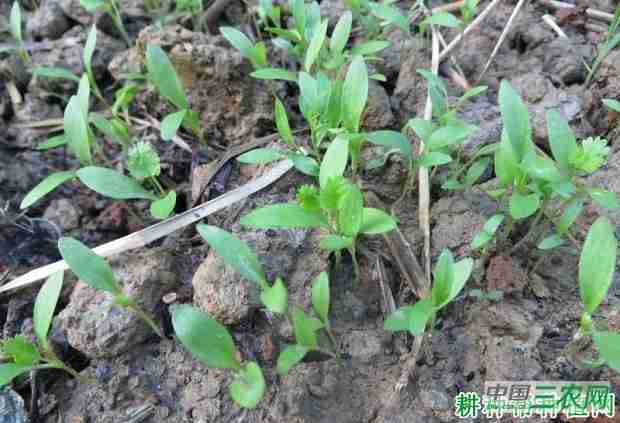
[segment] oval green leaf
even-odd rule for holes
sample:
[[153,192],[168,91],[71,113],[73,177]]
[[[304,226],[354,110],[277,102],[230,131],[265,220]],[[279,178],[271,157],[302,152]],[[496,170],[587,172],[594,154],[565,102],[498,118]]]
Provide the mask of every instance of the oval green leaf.
[[77,171],[77,175],[81,182],[91,189],[100,194],[115,199],[140,199],[157,200],[156,196],[144,188],[135,180],[131,178],[113,170],[101,167],[89,166],[81,169]]
[[280,354],[277,361],[277,371],[280,376],[285,376],[289,372],[291,368],[302,360],[310,349],[301,345],[288,345]]
[[24,209],[30,206],[65,182],[75,177],[77,175],[72,171],[65,171],[63,172],[57,172],[49,175],[38,184],[25,196],[20,205],[20,209]]
[[309,211],[296,204],[290,204],[279,204],[267,206],[253,211],[240,220],[242,225],[265,229],[271,229],[310,228],[323,227],[327,225],[325,219],[320,213]]
[[266,385],[262,371],[256,362],[249,362],[244,369],[240,370],[230,387],[230,392],[233,399],[240,406],[247,409],[254,409],[262,398],[266,389]]
[[34,330],[40,346],[47,350],[49,347],[47,337],[57,303],[62,289],[64,271],[58,271],[50,276],[42,286],[36,298],[33,310],[33,314]]

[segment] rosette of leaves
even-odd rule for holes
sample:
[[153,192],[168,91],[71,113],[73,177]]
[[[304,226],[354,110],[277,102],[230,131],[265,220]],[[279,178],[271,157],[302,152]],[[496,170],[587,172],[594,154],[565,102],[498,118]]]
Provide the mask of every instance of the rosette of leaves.
[[437,262],[434,270],[433,284],[430,298],[421,298],[414,305],[401,307],[386,319],[384,326],[386,330],[395,332],[402,331],[407,331],[416,336],[422,336],[430,322],[431,331],[437,313],[457,297],[470,277],[473,266],[473,261],[470,257],[454,263],[454,257],[449,250],[443,250]]
[[243,225],[264,229],[317,228],[323,231],[324,235],[320,242],[320,247],[329,251],[337,252],[348,250],[352,258],[357,275],[359,275],[356,256],[356,244],[358,236],[363,234],[368,235],[379,234],[393,230],[396,226],[396,220],[382,210],[364,207],[364,197],[358,186],[346,180],[343,176],[349,157],[349,141],[344,137],[339,136],[329,146],[322,160],[319,171],[319,186],[303,186],[298,189],[297,202],[271,205],[253,211],[240,220]]
[[2,354],[8,361],[0,365],[0,386],[4,386],[20,375],[34,370],[49,369],[61,369],[76,377],[78,373],[66,365],[57,357],[47,337],[53,318],[55,309],[61,292],[63,281],[63,271],[51,275],[42,286],[36,298],[34,306],[33,319],[36,341],[32,342],[23,335],[18,335],[0,342],[0,350]]

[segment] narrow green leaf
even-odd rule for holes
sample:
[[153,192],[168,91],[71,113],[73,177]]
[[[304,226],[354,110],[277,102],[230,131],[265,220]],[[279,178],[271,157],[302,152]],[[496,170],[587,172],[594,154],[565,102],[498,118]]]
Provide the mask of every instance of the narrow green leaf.
[[77,96],[72,96],[69,101],[65,109],[63,123],[65,135],[68,142],[69,147],[78,159],[82,165],[88,165],[92,163],[92,160],[88,130],[86,119],[81,105],[80,100]]
[[312,286],[312,303],[314,311],[327,327],[328,325],[328,316],[330,304],[330,294],[329,279],[326,272],[321,272],[315,279]]
[[36,298],[33,310],[33,314],[34,330],[40,346],[46,350],[50,348],[47,337],[52,321],[54,313],[62,288],[64,271],[58,271],[50,276],[42,286]]
[[373,208],[364,208],[363,211],[362,225],[359,232],[367,235],[380,234],[394,230],[397,226],[397,222],[392,216],[381,210]]
[[342,176],[345,170],[348,159],[349,142],[344,136],[338,136],[329,146],[320,165],[319,180],[320,186],[324,187],[330,178]]
[[568,232],[569,229],[576,220],[581,213],[583,209],[583,202],[579,200],[571,202],[565,209],[557,224],[557,230],[559,235],[562,235]]
[[471,258],[467,258],[453,264],[453,277],[448,296],[440,304],[436,305],[436,309],[438,310],[444,307],[455,299],[462,290],[465,284],[470,277],[474,262]]
[[158,200],[155,195],[145,189],[135,180],[111,169],[93,166],[90,166],[79,169],[76,173],[81,182],[94,191],[104,196],[119,200],[128,199],[139,199]]
[[276,97],[275,100],[275,118],[278,132],[283,141],[287,143],[290,147],[295,147],[295,142],[289,123],[287,115],[286,110],[282,102]]
[[435,307],[439,308],[448,301],[455,277],[454,260],[452,253],[447,248],[441,253],[435,266],[434,273],[432,291],[432,300]]
[[616,265],[616,259],[617,241],[615,237],[615,228],[606,217],[599,217],[593,224],[589,231],[581,253],[579,264],[579,273],[578,277],[579,281],[581,298],[587,313],[592,314],[604,299],[613,280],[613,276]]
[[9,22],[10,32],[13,37],[19,44],[23,43],[22,32],[22,22],[21,11],[20,6],[18,1],[16,0],[13,4],[11,9]]
[[254,362],[249,362],[244,369],[240,370],[230,387],[230,392],[231,396],[236,403],[242,407],[248,409],[254,409],[263,397],[266,389],[266,385],[262,371],[258,364]]
[[286,314],[288,307],[288,291],[281,278],[278,277],[272,286],[267,286],[261,291],[260,298],[262,303],[270,312],[280,314]]
[[518,192],[513,192],[509,203],[510,213],[513,218],[518,219],[523,219],[528,217],[532,215],[539,209],[540,203],[540,196],[538,193],[526,194],[521,194]]
[[491,159],[488,157],[483,157],[472,164],[468,170],[464,179],[465,184],[471,186],[477,182],[478,180],[484,173],[491,162]]
[[616,193],[609,191],[601,189],[590,189],[589,193],[592,199],[600,206],[607,209],[613,210],[617,210],[620,206],[620,200],[618,200]]
[[314,158],[305,155],[300,153],[292,153],[294,154],[289,154],[288,158],[293,162],[295,168],[301,172],[309,176],[318,177],[320,169],[318,164]]
[[359,55],[364,56],[375,54],[389,47],[391,43],[387,41],[378,41],[370,41],[358,44],[353,47],[350,52],[351,55],[355,56]]
[[101,9],[105,8],[107,5],[105,0],[80,0],[80,5],[90,12],[94,12]]
[[351,247],[353,245],[353,241],[351,238],[347,238],[336,235],[327,235],[322,238],[319,243],[319,248],[329,251],[339,251],[343,249]]
[[478,249],[482,247],[492,240],[494,235],[504,219],[504,214],[496,214],[489,219],[485,224],[481,232],[476,235],[471,244],[471,249]]
[[567,169],[569,166],[569,158],[574,154],[577,149],[577,145],[575,135],[566,121],[557,110],[549,110],[546,117],[549,141],[553,156],[560,166]]
[[537,247],[541,250],[550,250],[562,245],[564,242],[562,238],[559,235],[555,234],[545,238],[539,243]]
[[298,33],[303,37],[305,37],[306,29],[306,8],[304,0],[291,0],[293,16],[295,24],[295,27]]
[[335,55],[338,55],[342,53],[348,41],[351,32],[352,26],[352,13],[347,10],[340,18],[337,23],[332,34],[330,41],[330,52]]
[[253,56],[254,45],[250,39],[242,32],[232,27],[220,27],[220,32],[229,42],[232,46],[240,52],[243,57],[249,59]]
[[310,72],[311,68],[318,58],[323,45],[325,41],[328,27],[328,21],[326,18],[321,24],[319,30],[315,32],[306,51],[306,54],[304,62],[304,68],[306,72]]
[[62,172],[56,172],[50,175],[49,175],[33,188],[23,199],[20,205],[20,209],[24,209],[29,207],[43,197],[65,182],[75,177],[75,172],[71,171],[64,171]]
[[280,159],[283,157],[282,151],[277,149],[271,148],[258,148],[247,152],[237,157],[237,161],[247,164],[267,164]]
[[38,76],[36,77],[54,78],[71,80],[79,83],[80,79],[70,71],[66,69],[57,67],[37,66],[33,71],[33,75]]
[[317,348],[318,344],[316,333],[316,329],[311,319],[298,307],[294,307],[292,314],[292,317],[296,341],[302,346],[310,348]]
[[36,146],[36,150],[43,151],[63,146],[67,144],[67,140],[63,133],[62,135],[58,135],[48,138],[46,141],[42,142]]
[[393,314],[389,316],[384,325],[384,328],[389,331],[400,331],[409,330],[414,336],[419,336],[423,335],[428,321],[435,311],[432,300],[428,299],[423,299],[418,301],[412,306],[407,306],[397,309]]
[[170,101],[180,109],[189,109],[190,106],[185,95],[184,89],[170,60],[162,48],[156,45],[148,45],[146,53],[146,65],[148,72],[149,79],[155,86],[161,95]]
[[433,131],[427,141],[427,148],[430,150],[437,150],[452,145],[462,143],[468,139],[478,128],[472,125],[446,125],[448,126],[443,126]]
[[242,218],[240,221],[242,225],[265,229],[274,228],[272,229],[310,228],[323,227],[327,225],[325,218],[319,213],[309,211],[296,204],[285,203],[267,206],[253,211]]
[[618,372],[620,372],[620,333],[607,331],[596,331],[593,335],[593,340],[597,350],[608,366]]
[[462,21],[457,18],[452,14],[448,12],[444,11],[441,11],[434,13],[423,21],[426,23],[445,27],[454,28],[458,28],[462,25]]
[[350,237],[355,238],[359,232],[362,225],[364,200],[362,192],[357,185],[351,184],[342,198],[338,214],[338,228],[340,233]]
[[175,137],[178,131],[181,126],[186,115],[188,110],[184,109],[177,112],[172,113],[165,116],[161,123],[161,135],[163,140],[168,141]]
[[0,387],[4,386],[8,384],[16,377],[23,373],[29,372],[33,367],[30,365],[22,365],[14,363],[5,363],[0,365]]
[[122,294],[122,290],[115,277],[111,267],[104,258],[100,257],[89,248],[76,239],[64,237],[59,239],[58,244],[59,251],[63,259],[80,280],[95,289],[105,291],[115,295]]
[[518,162],[520,162],[529,150],[533,148],[532,141],[532,131],[527,107],[518,94],[510,85],[506,80],[502,80],[499,92],[499,104],[505,131],[512,146]]
[[408,121],[406,126],[412,129],[418,137],[418,138],[426,143],[433,131],[432,123],[428,120],[423,119],[419,118],[413,118]]
[[499,179],[503,188],[511,186],[520,173],[519,163],[507,135],[505,128],[503,129],[500,145],[495,154],[495,173]]
[[88,74],[92,76],[92,60],[94,52],[96,47],[97,39],[97,30],[95,25],[93,24],[89,33],[86,40],[83,52],[83,59],[85,68]]
[[165,219],[169,217],[173,212],[176,204],[176,191],[170,191],[166,196],[157,200],[153,201],[150,205],[150,212],[153,217],[157,219]]
[[413,151],[411,145],[411,143],[407,137],[400,132],[388,130],[379,130],[381,131],[376,131],[366,134],[366,139],[370,142],[376,145],[380,145],[389,148],[397,148],[403,155],[409,164],[412,162],[413,156]]
[[172,325],[176,335],[183,345],[196,357],[211,368],[234,369],[239,370],[241,366],[235,355],[235,348],[233,340],[226,328],[203,312],[189,305],[172,305],[170,309],[172,317]]
[[87,122],[89,113],[90,97],[91,90],[90,89],[90,82],[88,76],[86,74],[82,75],[82,76],[78,85],[78,90],[76,96],[78,99],[78,103],[82,112],[84,122]]
[[203,224],[199,224],[197,227],[198,232],[224,261],[225,263],[233,268],[245,278],[255,282],[261,286],[267,283],[266,278],[263,268],[256,255],[247,244],[232,234],[222,229],[212,226]]
[[616,112],[620,113],[620,101],[612,99],[603,99],[602,101],[606,107],[607,106],[610,109]]
[[358,55],[353,58],[346,75],[342,91],[347,94],[342,97],[342,105],[343,121],[346,128],[355,133],[359,130],[362,113],[366,105],[368,97],[368,74],[366,65],[362,56]]
[[297,74],[293,72],[284,69],[278,68],[262,68],[254,71],[250,74],[250,76],[257,79],[272,80],[283,80],[293,82],[297,82],[298,78]]
[[390,23],[394,24],[400,28],[404,32],[408,34],[409,32],[409,23],[407,18],[398,10],[394,7],[387,4],[381,3],[376,3],[368,3],[372,14]]
[[285,376],[289,372],[291,368],[302,360],[309,351],[310,349],[301,345],[288,345],[280,354],[277,361],[277,371],[280,376]]
[[447,154],[438,152],[428,152],[419,157],[418,162],[419,166],[429,168],[446,164],[451,162],[452,160],[451,156]]

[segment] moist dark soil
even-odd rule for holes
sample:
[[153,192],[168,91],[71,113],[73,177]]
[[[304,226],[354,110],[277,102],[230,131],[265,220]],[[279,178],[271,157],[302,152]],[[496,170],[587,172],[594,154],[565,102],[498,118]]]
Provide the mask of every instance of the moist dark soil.
[[[0,421],[49,423],[166,422],[407,423],[454,422],[454,397],[460,392],[482,392],[485,380],[544,381],[609,381],[620,398],[620,376],[609,369],[579,370],[565,354],[582,313],[576,277],[579,251],[571,246],[562,247],[541,258],[532,240],[515,251],[495,250],[483,261],[469,244],[498,206],[478,188],[458,195],[433,186],[431,208],[432,258],[448,247],[458,257],[476,257],[474,275],[456,301],[443,310],[434,331],[425,342],[408,386],[398,385],[414,341],[410,335],[387,333],[382,326],[388,311],[384,294],[390,291],[398,307],[417,301],[382,237],[362,239],[359,283],[355,283],[349,257],[335,269],[331,258],[319,250],[316,231],[249,231],[239,225],[239,217],[260,206],[294,199],[295,187],[312,180],[291,172],[272,186],[206,219],[251,243],[270,276],[279,275],[288,283],[292,303],[308,308],[311,281],[320,271],[331,270],[332,307],[330,317],[343,361],[312,355],[282,378],[274,370],[279,351],[292,340],[291,327],[260,309],[252,286],[225,266],[190,227],[142,249],[115,256],[111,262],[120,278],[158,316],[170,338],[162,341],[145,331],[135,317],[109,307],[110,299],[66,275],[66,285],[52,331],[53,342],[65,361],[85,375],[83,382],[51,370],[17,380],[3,395]],[[22,213],[18,207],[25,194],[50,172],[76,168],[77,162],[63,148],[42,152],[34,148],[47,137],[51,127],[32,124],[61,117],[65,102],[77,87],[71,82],[33,77],[28,69],[35,65],[58,66],[82,74],[81,55],[88,28],[95,21],[100,33],[93,66],[105,96],[112,100],[122,73],[142,70],[144,46],[157,43],[167,51],[202,122],[209,145],[202,145],[185,133],[193,154],[161,140],[155,127],[138,127],[134,137],[152,142],[162,156],[164,184],[175,188],[180,198],[177,213],[248,182],[265,170],[230,161],[212,182],[207,195],[197,199],[201,178],[227,150],[275,132],[271,88],[286,102],[293,127],[303,125],[293,85],[282,83],[270,87],[248,76],[252,67],[221,36],[192,30],[191,20],[157,26],[138,0],[119,2],[135,46],[127,50],[106,15],[86,13],[76,0],[41,0],[38,5],[22,2],[27,24],[25,37],[31,45],[32,64],[25,64],[9,53],[0,54],[0,280],[5,282],[27,271],[60,259],[55,244],[60,236],[73,236],[94,247],[151,225],[147,204],[113,202],[76,183],[66,184]],[[600,99],[620,97],[620,49],[613,50],[602,63],[590,87],[585,85],[587,70],[583,63],[592,63],[604,37],[583,14],[556,16],[568,39],[560,38],[541,18],[552,11],[532,0],[522,10],[481,83],[490,89],[465,107],[463,118],[480,127],[466,150],[499,141],[502,125],[496,98],[500,80],[509,80],[528,105],[537,144],[546,149],[545,111],[557,107],[580,137],[604,136],[613,148],[609,164],[589,182],[620,194],[619,116],[604,109]],[[267,394],[255,410],[243,411],[230,400],[231,373],[207,368],[172,338],[168,308],[169,303],[194,303],[227,324],[244,358],[259,361],[267,379]],[[364,129],[400,129],[411,117],[423,115],[427,87],[415,70],[429,66],[431,51],[419,34],[409,40],[395,30],[387,36],[393,43],[374,66],[388,78],[385,82],[372,82]],[[453,54],[470,83],[477,80],[517,2],[502,1]],[[38,284],[0,297],[0,322],[3,338],[32,332],[32,307]],[[390,156],[383,167],[363,173],[362,184],[389,207],[399,198],[406,181],[405,167],[398,157]],[[422,238],[417,219],[418,198],[415,190],[394,208],[404,235],[421,257]],[[171,108],[149,89],[137,97],[130,112],[137,117],[161,119]],[[248,6],[234,0],[218,22],[252,32]],[[620,283],[616,280],[595,318],[620,324]],[[591,205],[578,221],[577,239],[582,241],[589,226],[603,210]],[[341,0],[324,0],[320,5],[325,17],[336,20],[344,9]],[[467,295],[470,290],[502,291],[501,300],[483,300]],[[618,1],[600,0],[580,3],[612,14]],[[275,50],[269,52],[274,66],[295,67],[290,59]],[[527,232],[527,224],[515,231],[513,245]],[[0,3],[0,14],[7,18],[11,2]],[[463,89],[448,79],[451,93],[459,96]],[[617,226],[620,222],[618,214],[607,214]],[[106,147],[115,152],[119,148],[106,139]],[[395,3],[405,10],[412,5],[405,1]],[[7,34],[0,34],[0,42],[12,42]],[[494,175],[490,172],[483,179],[492,185]],[[449,40],[457,33],[444,30]]]

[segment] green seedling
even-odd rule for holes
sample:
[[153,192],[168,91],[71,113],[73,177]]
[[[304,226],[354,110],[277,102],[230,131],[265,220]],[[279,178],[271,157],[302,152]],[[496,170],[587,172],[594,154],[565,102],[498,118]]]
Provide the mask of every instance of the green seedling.
[[119,8],[116,0],[80,0],[80,5],[90,12],[93,13],[97,11],[102,11],[110,16],[115,27],[124,40],[128,47],[132,47],[132,42],[124,26]]
[[105,292],[112,295],[113,305],[130,310],[146,323],[158,336],[164,339],[165,337],[159,325],[146,312],[142,310],[138,303],[135,299],[129,297],[123,292],[122,287],[117,280],[111,267],[106,260],[99,256],[94,252],[78,240],[67,237],[59,238],[58,245],[59,251],[63,259],[76,276],[84,283],[96,290]]
[[22,34],[22,22],[21,9],[18,1],[15,1],[12,6],[9,21],[9,25],[10,33],[17,43],[17,47],[18,53],[22,61],[29,63],[31,59],[25,46]]
[[[617,209],[620,205],[614,193],[585,185],[582,178],[596,171],[606,162],[609,151],[606,140],[599,138],[588,138],[579,143],[568,124],[556,110],[550,110],[547,115],[548,135],[552,158],[540,152],[534,145],[527,107],[509,84],[503,80],[499,94],[499,103],[504,125],[501,142],[495,150],[495,171],[500,183],[499,189],[488,192],[491,196],[500,200],[505,218],[504,240],[509,236],[515,222],[534,216],[534,221],[524,238],[512,248],[517,247],[549,220],[555,227],[554,233],[538,242],[539,249],[548,250],[563,244],[564,238],[581,212],[585,203],[591,200],[605,208]],[[492,238],[503,218],[495,216],[485,226],[483,233],[474,239],[474,248],[485,246]]]
[[606,364],[620,373],[620,333],[603,330],[599,330],[594,323],[592,316],[607,295],[612,282],[616,266],[617,252],[617,241],[615,235],[615,228],[606,217],[599,217],[590,228],[580,256],[578,277],[581,299],[584,306],[584,311],[581,318],[579,330],[575,338],[574,342],[584,338],[591,337],[599,354],[598,360],[582,359],[580,364],[584,364],[589,367],[596,367]]
[[464,26],[465,26],[471,23],[475,17],[477,13],[479,0],[466,0],[461,4],[460,10]]
[[191,110],[190,105],[181,82],[170,60],[162,48],[156,45],[148,45],[146,53],[146,65],[148,73],[148,79],[156,88],[161,96],[167,100],[179,110],[165,116],[161,123],[161,135],[164,140],[169,141],[174,137],[181,126],[185,127],[201,140],[204,140],[204,134],[200,122],[200,118],[197,112]]
[[437,313],[457,297],[470,277],[473,266],[473,261],[470,257],[455,263],[450,250],[443,250],[434,269],[434,281],[430,297],[418,300],[414,305],[401,307],[386,319],[384,326],[386,330],[394,332],[407,331],[416,336],[423,336],[428,325],[432,331]]
[[170,308],[172,319],[172,323],[176,336],[187,349],[197,358],[210,368],[229,369],[235,371],[235,377],[229,389],[231,397],[239,406],[249,409],[254,409],[264,395],[266,387],[265,380],[261,368],[257,363],[252,361],[242,365],[237,358],[238,354],[232,338],[226,328],[205,313],[189,305],[175,305]]
[[[318,351],[329,355],[338,357],[337,344],[332,332],[329,320],[330,293],[327,273],[323,272],[317,276],[312,285],[312,305],[315,316],[310,316],[298,307],[290,307],[288,301],[288,292],[283,280],[278,277],[272,284],[267,280],[265,272],[256,255],[247,244],[231,234],[217,227],[202,224],[197,226],[198,231],[203,238],[226,263],[247,279],[257,284],[260,291],[260,299],[265,308],[271,312],[286,316],[292,323],[297,343],[288,346],[282,351],[277,364],[278,373],[284,375],[310,351]],[[324,329],[332,343],[333,351],[320,346],[318,334],[321,329]]]
[[271,27],[281,28],[282,7],[274,4],[273,0],[259,0],[259,3],[256,12],[258,16],[258,23],[260,26],[268,28]]
[[348,159],[349,142],[343,137],[339,136],[329,146],[320,165],[319,176],[319,187],[307,185],[299,188],[296,203],[275,204],[255,210],[241,219],[243,225],[264,229],[315,228],[322,229],[325,233],[320,243],[321,248],[338,253],[343,250],[348,250],[353,260],[356,276],[359,276],[356,254],[356,243],[359,235],[370,235],[388,232],[396,227],[395,219],[378,209],[364,207],[363,194],[357,186],[343,178]]
[[605,40],[599,48],[595,60],[589,70],[585,84],[588,85],[592,82],[597,71],[600,66],[609,53],[620,44],[620,5],[616,9],[614,16],[608,27],[607,36]]
[[620,113],[620,101],[613,99],[603,99],[603,102],[606,107],[615,112]]
[[36,342],[31,342],[23,334],[5,340],[0,343],[0,353],[10,361],[0,365],[0,386],[6,385],[19,375],[33,370],[52,369],[61,369],[75,377],[79,377],[77,372],[63,363],[56,355],[48,339],[48,333],[52,322],[55,309],[61,292],[63,281],[63,271],[54,274],[48,278],[41,288],[35,300],[33,318]]

